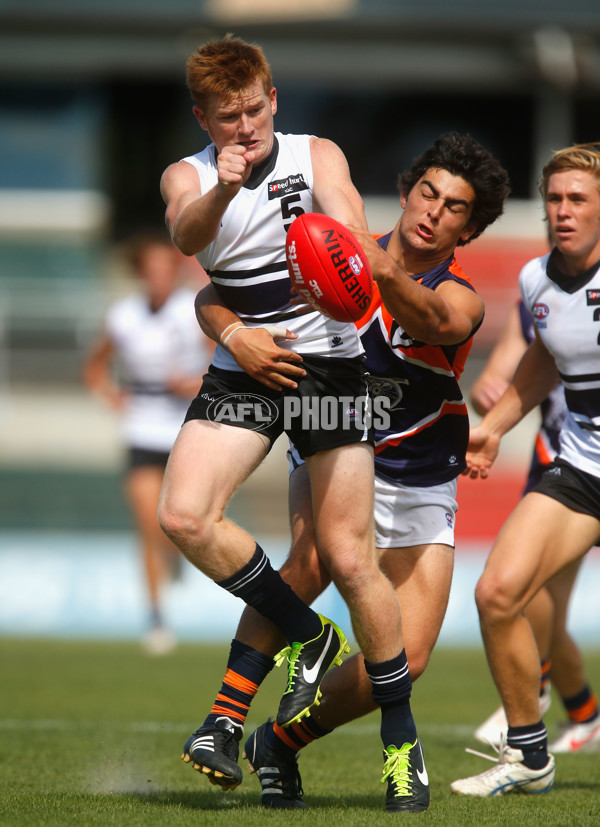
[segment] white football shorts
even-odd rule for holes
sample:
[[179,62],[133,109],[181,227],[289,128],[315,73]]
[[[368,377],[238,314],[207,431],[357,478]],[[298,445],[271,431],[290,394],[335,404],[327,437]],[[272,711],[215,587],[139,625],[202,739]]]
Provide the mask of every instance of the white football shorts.
[[458,507],[456,500],[457,480],[428,487],[408,487],[398,483],[393,483],[375,474],[375,510],[374,515],[376,543],[377,548],[400,548],[426,544],[443,544],[454,547],[454,534],[455,518]]
[[[442,484],[426,487],[407,487],[375,475],[375,536],[377,548],[401,548],[427,544],[444,544],[454,548],[454,535],[455,519],[458,506],[456,501],[457,479]],[[288,453],[290,475],[303,461],[291,444]]]

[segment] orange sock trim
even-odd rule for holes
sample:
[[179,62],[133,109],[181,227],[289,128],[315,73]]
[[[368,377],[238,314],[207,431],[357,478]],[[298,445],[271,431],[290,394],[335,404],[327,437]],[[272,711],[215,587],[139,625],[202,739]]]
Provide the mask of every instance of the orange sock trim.
[[592,692],[590,697],[586,703],[576,709],[568,710],[568,718],[575,723],[583,722],[591,719],[598,714],[598,701],[596,695]]
[[289,738],[284,729],[275,722],[273,725],[273,729],[275,736],[281,740],[287,746],[296,752],[298,749],[298,744],[290,738]]
[[259,685],[228,668],[226,671],[223,682],[229,685],[237,690],[249,695],[253,696],[258,692]]
[[239,720],[243,723],[246,719],[248,708],[246,707],[245,711],[242,713],[236,711],[230,707],[220,706],[215,703],[211,709],[210,712],[217,715],[222,715]]
[[550,681],[551,665],[551,660],[552,659],[548,658],[541,661],[541,678],[540,689],[544,690]]
[[294,731],[293,732],[297,739],[303,743],[303,745],[307,745],[315,740],[316,740],[315,736],[311,735],[303,725],[298,723],[294,723],[288,728]]

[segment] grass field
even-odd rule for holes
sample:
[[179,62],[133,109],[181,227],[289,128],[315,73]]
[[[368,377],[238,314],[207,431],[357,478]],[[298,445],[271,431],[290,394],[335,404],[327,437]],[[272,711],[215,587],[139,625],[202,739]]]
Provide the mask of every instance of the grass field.
[[[1,688],[0,731],[0,825],[242,825],[248,827],[302,823],[313,825],[384,825],[394,818],[434,825],[600,825],[600,755],[558,756],[555,790],[544,796],[509,796],[499,799],[466,799],[450,795],[451,780],[486,769],[492,765],[464,752],[464,746],[477,746],[472,739],[473,728],[494,709],[496,699],[481,650],[438,649],[426,675],[414,686],[413,707],[424,746],[433,799],[428,813],[389,815],[383,811],[385,787],[379,783],[382,763],[376,713],[312,745],[301,755],[300,764],[308,811],[289,813],[261,809],[258,783],[254,776],[247,775],[236,791],[224,794],[179,760],[183,740],[202,720],[221,681],[227,646],[182,646],[167,658],[148,659],[134,643],[69,642],[0,639]],[[279,669],[267,681],[252,706],[246,733],[275,711],[285,678]],[[588,676],[597,689],[600,685],[600,651],[586,652]],[[552,735],[562,711],[556,698],[546,720]]]

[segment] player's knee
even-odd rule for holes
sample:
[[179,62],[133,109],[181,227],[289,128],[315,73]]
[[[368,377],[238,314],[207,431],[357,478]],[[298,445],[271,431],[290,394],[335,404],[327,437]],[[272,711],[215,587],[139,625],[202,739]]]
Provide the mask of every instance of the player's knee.
[[333,556],[327,564],[332,579],[341,594],[345,597],[353,593],[361,594],[368,588],[371,582],[370,570],[362,564],[360,560],[355,556],[350,554],[338,554]]
[[480,618],[484,622],[492,623],[506,621],[516,614],[520,609],[507,582],[503,578],[488,576],[484,573],[478,581],[475,591],[475,599]]
[[207,522],[189,511],[169,504],[160,504],[158,515],[159,522],[163,531],[175,545],[184,550],[188,546],[200,547],[209,542],[209,526]]

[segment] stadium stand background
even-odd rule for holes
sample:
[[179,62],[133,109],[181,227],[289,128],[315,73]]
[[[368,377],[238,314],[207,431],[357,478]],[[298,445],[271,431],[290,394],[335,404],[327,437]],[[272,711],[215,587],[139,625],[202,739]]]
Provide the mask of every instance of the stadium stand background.
[[[281,100],[276,124],[281,131],[311,131],[334,139],[345,149],[374,232],[388,229],[398,212],[394,175],[437,134],[448,129],[467,130],[491,149],[509,169],[513,190],[505,218],[471,249],[461,253],[461,260],[487,301],[487,317],[477,338],[470,371],[477,370],[517,294],[517,274],[522,262],[546,248],[535,178],[551,150],[577,140],[600,139],[600,14],[597,1],[507,0],[503,2],[390,0],[287,0],[77,0],[0,0],[0,525],[7,528],[121,529],[129,525],[118,476],[120,458],[114,419],[83,393],[80,378],[81,356],[96,332],[106,304],[129,287],[118,245],[135,229],[164,220],[157,182],[166,164],[202,147],[204,139],[192,117],[184,77],[184,58],[202,41],[231,31],[262,45],[271,63]],[[241,519],[272,520],[273,531],[287,531],[280,463],[276,475],[263,468],[237,505]],[[526,461],[519,448],[508,460]],[[267,498],[272,507],[267,511],[259,506]]]

